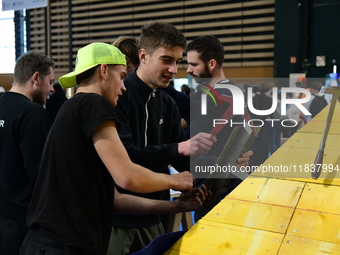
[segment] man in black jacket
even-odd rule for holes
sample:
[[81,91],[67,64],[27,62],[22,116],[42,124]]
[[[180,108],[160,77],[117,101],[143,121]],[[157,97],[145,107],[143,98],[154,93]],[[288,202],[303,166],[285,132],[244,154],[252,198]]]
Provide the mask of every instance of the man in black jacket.
[[45,109],[46,107],[46,111],[51,121],[51,123],[52,125],[54,121],[60,108],[62,105],[67,99],[67,98],[63,89],[59,83],[57,83],[53,86],[54,90],[54,93],[50,95],[46,102]]
[[[186,47],[188,67],[186,72],[199,83],[203,84],[204,90],[199,89],[191,98],[190,119],[191,117],[190,127],[186,131],[187,137],[192,137],[201,132],[211,133],[213,126],[213,119],[222,119],[224,115],[230,107],[230,103],[224,101],[220,104],[216,105],[209,96],[206,100],[207,112],[206,116],[201,114],[201,109],[202,101],[201,96],[207,89],[214,90],[220,95],[233,96],[228,88],[216,88],[216,85],[232,85],[231,81],[226,79],[223,68],[224,56],[224,47],[217,37],[210,35],[206,35],[193,39]],[[222,151],[235,125],[225,124],[216,136],[217,140],[205,157],[192,158],[191,165],[192,170],[196,166],[212,166]],[[238,185],[242,181],[235,177],[228,180],[228,183],[224,186],[225,191],[220,194],[215,201],[215,205]],[[251,150],[240,156],[236,163],[241,166],[247,165],[250,157],[253,153]],[[211,208],[201,207],[195,214],[196,221],[205,215]],[[202,173],[192,172],[196,178],[197,184],[204,183],[206,180]],[[230,115],[231,121],[239,125],[244,121],[243,116],[234,116]]]
[[[214,136],[201,132],[191,139],[187,141],[181,124],[179,111],[173,99],[164,91],[159,88],[166,88],[177,72],[177,64],[181,61],[186,42],[185,38],[182,33],[170,24],[162,22],[153,22],[143,27],[139,44],[139,51],[140,65],[127,76],[124,81],[127,90],[120,99],[116,109],[121,125],[119,135],[132,161],[159,173],[169,173],[168,164],[180,171],[189,170],[189,155],[206,154],[216,140]],[[154,238],[164,233],[160,214],[145,216],[115,215],[108,254],[128,254],[144,248]],[[156,199],[169,199],[169,190],[144,194],[132,193],[138,196]],[[120,193],[130,193],[118,187],[117,188]]]

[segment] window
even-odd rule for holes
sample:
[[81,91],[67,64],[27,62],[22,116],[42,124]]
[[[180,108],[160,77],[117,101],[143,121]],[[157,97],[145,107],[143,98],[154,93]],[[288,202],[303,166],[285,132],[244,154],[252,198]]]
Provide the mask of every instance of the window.
[[14,11],[2,11],[0,8],[0,33],[2,37],[0,41],[0,54],[1,58],[0,65],[0,73],[13,73],[15,64],[15,40],[14,17]]

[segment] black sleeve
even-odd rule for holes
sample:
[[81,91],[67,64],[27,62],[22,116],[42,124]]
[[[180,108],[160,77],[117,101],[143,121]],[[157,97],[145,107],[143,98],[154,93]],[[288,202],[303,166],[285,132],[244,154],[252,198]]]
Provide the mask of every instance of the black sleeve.
[[[121,101],[118,107],[115,108],[116,113],[121,124],[119,131],[119,135],[131,159],[134,163],[139,164],[147,168],[152,169],[156,169],[162,166],[166,166],[175,162],[180,162],[181,158],[178,153],[178,143],[182,137],[180,138],[177,137],[176,140],[173,140],[173,143],[160,145],[159,146],[149,145],[143,148],[139,148],[135,145],[136,143],[133,138],[131,128],[138,128],[136,127],[131,127],[128,116],[128,110],[127,108],[128,102],[123,102]],[[182,129],[183,139],[184,141],[185,139],[184,131]],[[172,137],[176,137],[176,134],[168,134]],[[177,115],[176,118],[180,118]]]
[[43,108],[40,109],[36,109],[29,112],[25,117],[21,126],[22,128],[20,132],[20,147],[24,161],[24,165],[28,175],[35,180],[37,174],[45,141],[50,128],[50,122],[47,114]]
[[77,118],[80,120],[82,128],[88,139],[91,139],[92,134],[96,130],[98,126],[108,121],[115,121],[116,125],[118,131],[120,124],[117,117],[116,113],[113,107],[107,99],[102,96],[90,93],[88,93],[79,106],[83,109],[78,111],[77,110],[78,114]]

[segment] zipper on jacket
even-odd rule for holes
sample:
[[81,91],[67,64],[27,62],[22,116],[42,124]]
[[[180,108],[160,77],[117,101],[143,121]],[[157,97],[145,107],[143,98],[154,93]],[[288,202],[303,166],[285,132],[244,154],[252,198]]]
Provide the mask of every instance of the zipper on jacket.
[[150,101],[151,97],[155,97],[156,95],[156,90],[153,90],[150,94],[147,101],[146,100],[145,107],[146,116],[145,127],[145,148],[147,145],[147,133],[148,123],[148,119],[149,115],[147,106],[149,101]]

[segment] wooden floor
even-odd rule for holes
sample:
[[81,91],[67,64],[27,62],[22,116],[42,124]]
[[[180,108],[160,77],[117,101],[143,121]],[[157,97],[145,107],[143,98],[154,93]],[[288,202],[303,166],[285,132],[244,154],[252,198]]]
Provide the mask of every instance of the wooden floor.
[[241,183],[238,187],[209,212],[205,217],[200,220],[178,241],[164,254],[170,255],[185,254],[214,255],[230,254],[241,255],[260,255],[269,254],[302,255],[340,254],[340,105],[338,101],[336,107],[326,145],[323,164],[324,170],[318,180],[312,179],[310,171],[319,147],[329,106],[283,144],[262,166],[262,171],[266,167],[272,172],[255,172]]

